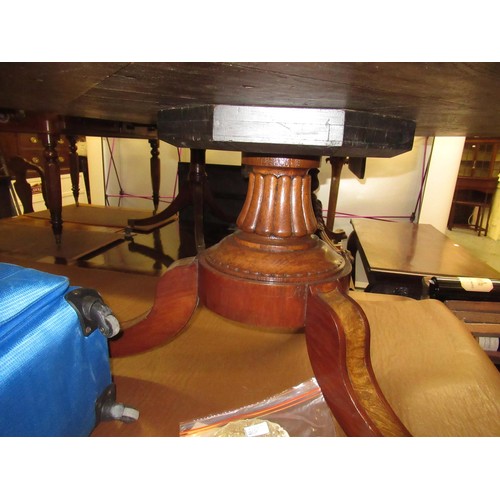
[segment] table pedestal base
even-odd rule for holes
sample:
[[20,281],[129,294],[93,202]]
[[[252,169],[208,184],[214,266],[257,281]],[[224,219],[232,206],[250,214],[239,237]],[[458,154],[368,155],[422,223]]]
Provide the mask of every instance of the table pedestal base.
[[[246,201],[237,222],[239,230],[212,247],[201,251],[196,259],[184,262],[180,261],[164,275],[160,282],[156,303],[147,318],[127,331],[111,348],[112,355],[125,355],[147,349],[171,339],[186,327],[199,301],[209,309],[231,320],[263,328],[305,331],[310,360],[327,402],[346,432],[358,435],[408,435],[407,431],[384,399],[371,369],[369,350],[369,327],[359,306],[347,297],[351,270],[350,260],[314,235],[318,226],[311,202],[311,187],[308,169],[319,167],[319,158],[303,157],[281,157],[243,154],[243,163],[252,167]],[[366,404],[375,406],[375,411],[366,413],[362,406]],[[354,363],[343,362],[354,353]]]

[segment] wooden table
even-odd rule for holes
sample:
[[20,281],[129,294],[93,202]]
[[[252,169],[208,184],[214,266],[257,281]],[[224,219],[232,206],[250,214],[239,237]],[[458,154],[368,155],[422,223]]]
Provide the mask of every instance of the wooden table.
[[472,255],[465,249],[451,240],[429,224],[420,224],[393,222],[365,219],[351,220],[354,230],[349,237],[348,248],[354,256],[359,252],[369,283],[366,291],[402,295],[420,299],[423,294],[423,278],[437,276],[471,277],[499,279],[500,273]]

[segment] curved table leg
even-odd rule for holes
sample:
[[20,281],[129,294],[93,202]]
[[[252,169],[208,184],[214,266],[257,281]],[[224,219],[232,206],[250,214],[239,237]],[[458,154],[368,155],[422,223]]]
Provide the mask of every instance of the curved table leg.
[[207,181],[207,177],[205,169],[205,150],[196,149],[192,149],[189,173],[188,178],[188,185],[180,191],[176,197],[166,209],[150,217],[141,219],[128,219],[128,226],[132,229],[159,223],[164,221],[173,216],[186,207],[192,205],[194,208],[196,245],[198,250],[204,249],[205,245],[203,235],[203,208],[205,204],[209,207],[214,214],[222,220],[231,223],[235,222],[218,204],[214,198]]
[[150,217],[138,219],[128,219],[128,226],[132,229],[143,226],[147,226],[165,221],[176,214],[191,203],[191,195],[189,191],[179,193],[169,206],[162,211]]
[[380,390],[371,366],[370,357],[370,333],[367,319],[360,307],[338,289],[324,290],[320,286],[311,288],[308,300],[306,318],[306,342],[312,367],[325,399],[335,417],[348,436],[410,436],[409,432],[396,415]]
[[177,261],[162,277],[158,283],[154,305],[144,319],[129,328],[125,328],[122,335],[109,341],[110,353],[112,357],[126,356],[139,353],[153,348],[174,338],[188,323],[198,304],[198,267],[196,259],[190,258]]

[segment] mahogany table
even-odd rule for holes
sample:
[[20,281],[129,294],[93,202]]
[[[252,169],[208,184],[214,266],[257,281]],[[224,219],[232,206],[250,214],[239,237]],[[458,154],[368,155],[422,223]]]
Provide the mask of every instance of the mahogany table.
[[355,219],[351,221],[354,230],[349,237],[348,248],[354,256],[359,252],[369,283],[365,291],[396,294],[420,299],[424,293],[423,278],[437,276],[469,277],[499,279],[500,273],[481,261],[429,224],[418,224],[402,222],[392,222],[368,219]]
[[[243,324],[269,330],[305,331],[308,353],[314,373],[327,403],[346,432],[359,435],[408,435],[408,431],[387,403],[374,378],[366,342],[369,332],[367,321],[360,307],[347,296],[350,281],[351,265],[346,253],[326,238],[321,239],[315,234],[324,224],[313,208],[310,170],[318,169],[323,154],[344,164],[348,158],[393,156],[412,149],[415,123],[386,116],[348,110],[217,105],[203,105],[163,110],[158,115],[158,138],[178,147],[190,148],[194,201],[202,208],[204,197],[205,149],[237,150],[242,152],[242,164],[250,168],[247,196],[237,221],[237,230],[212,247],[205,248],[201,234],[197,239],[197,258],[178,261],[168,269],[159,282],[154,306],[144,320],[124,331],[122,337],[110,346],[112,356],[119,357],[137,354],[175,337],[186,327],[199,305],[225,318]],[[365,383],[368,379],[376,389],[371,393],[367,412],[359,410],[361,401],[366,399]],[[342,363],[342,354],[346,349],[364,362],[359,366]],[[159,213],[154,222],[164,216]]]
[[[201,234],[197,239],[198,255],[193,259],[180,260],[171,265],[158,284],[154,304],[147,317],[124,331],[119,340],[109,346],[113,357],[127,356],[148,350],[174,338],[184,329],[200,305],[225,318],[243,324],[269,330],[305,331],[307,348],[312,368],[327,403],[345,432],[356,435],[408,435],[408,431],[390,407],[375,380],[369,357],[369,330],[366,318],[360,307],[347,296],[350,281],[351,265],[347,254],[327,238],[320,239],[316,233],[324,224],[313,208],[310,170],[319,168],[321,156],[328,156],[331,162],[336,158],[343,164],[351,158],[390,157],[411,150],[415,131],[415,122],[383,115],[339,109],[289,108],[219,105],[204,105],[162,110],[158,116],[158,138],[178,147],[190,148],[195,212],[199,214],[204,204],[205,150],[210,149],[242,151],[242,163],[250,169],[247,195],[234,232],[212,247],[205,248]],[[51,208],[51,221],[54,229],[63,229],[59,208],[56,214]],[[355,359],[363,360],[360,365],[342,362],[346,348]],[[367,398],[366,385],[368,380],[374,388]],[[44,137],[50,141],[53,136],[48,129]],[[161,222],[156,218],[146,223]]]

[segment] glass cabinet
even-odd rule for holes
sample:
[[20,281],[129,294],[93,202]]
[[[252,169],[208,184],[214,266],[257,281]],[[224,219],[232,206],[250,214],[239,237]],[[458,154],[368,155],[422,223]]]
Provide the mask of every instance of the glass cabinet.
[[459,170],[459,176],[470,177],[479,177],[483,178],[492,177],[497,177],[500,172],[500,139],[466,139],[464,149]]

